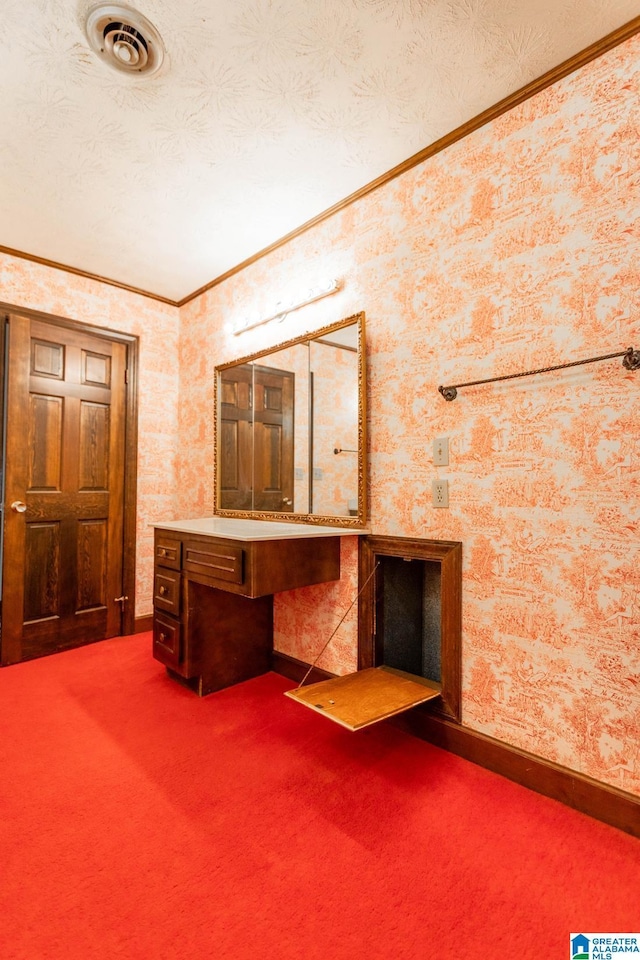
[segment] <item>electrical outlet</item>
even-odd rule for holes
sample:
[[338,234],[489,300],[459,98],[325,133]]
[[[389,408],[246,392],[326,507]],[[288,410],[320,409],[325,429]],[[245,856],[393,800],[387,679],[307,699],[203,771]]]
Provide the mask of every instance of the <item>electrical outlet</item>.
[[448,508],[449,503],[448,480],[436,480],[432,481],[432,506],[438,508]]
[[434,439],[433,443],[433,464],[439,466],[446,466],[449,462],[449,441],[448,437],[442,437]]
[[316,480],[322,480],[323,478],[323,470],[320,468],[315,467],[317,468],[313,468],[313,479]]
[[304,469],[299,467],[295,467],[295,479],[298,480],[303,480],[304,478]]

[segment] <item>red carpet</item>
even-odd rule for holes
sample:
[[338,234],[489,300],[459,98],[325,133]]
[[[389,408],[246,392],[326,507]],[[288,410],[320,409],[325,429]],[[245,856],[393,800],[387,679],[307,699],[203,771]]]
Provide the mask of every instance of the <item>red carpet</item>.
[[118,639],[0,670],[0,956],[3,960],[224,959],[235,960],[457,960],[464,955],[499,960],[568,958],[570,931],[636,932],[640,929],[640,842],[384,724],[353,735],[281,695],[290,683],[273,673],[201,700],[169,679],[150,655],[150,635]]

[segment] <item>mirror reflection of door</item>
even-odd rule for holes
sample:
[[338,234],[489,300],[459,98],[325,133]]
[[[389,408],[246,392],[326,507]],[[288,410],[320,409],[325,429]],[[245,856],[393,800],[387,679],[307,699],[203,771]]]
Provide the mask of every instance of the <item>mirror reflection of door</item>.
[[339,526],[364,525],[366,513],[366,382],[364,313],[360,313],[318,329],[313,336],[304,335],[278,345],[272,349],[215,367],[216,436],[214,454],[216,497],[214,513],[244,515],[253,511],[272,516],[285,512],[292,519],[306,520],[310,516],[323,517]]
[[293,474],[294,376],[291,372],[264,367],[254,364],[243,364],[220,371],[221,416],[220,423],[220,506],[225,509],[289,512],[293,511]]
[[220,507],[227,509],[253,509],[252,489],[253,457],[252,442],[252,380],[253,368],[251,364],[244,364],[221,371],[220,376],[221,415],[220,420]]
[[282,512],[293,512],[293,476],[294,375],[290,372],[254,365],[254,509]]

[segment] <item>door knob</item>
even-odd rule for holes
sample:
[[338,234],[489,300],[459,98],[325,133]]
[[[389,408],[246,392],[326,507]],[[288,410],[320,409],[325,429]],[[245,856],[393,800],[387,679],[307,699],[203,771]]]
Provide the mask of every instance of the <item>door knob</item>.
[[11,503],[11,508],[14,512],[21,513],[25,513],[27,509],[27,505],[24,501],[16,500]]

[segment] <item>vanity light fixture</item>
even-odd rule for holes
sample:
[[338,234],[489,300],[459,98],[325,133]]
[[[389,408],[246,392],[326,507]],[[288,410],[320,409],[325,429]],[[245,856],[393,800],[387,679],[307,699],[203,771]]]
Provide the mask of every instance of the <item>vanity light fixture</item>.
[[321,283],[309,288],[296,297],[277,302],[274,307],[274,311],[263,317],[257,319],[249,318],[237,325],[233,332],[236,335],[274,320],[282,321],[290,313],[304,306],[336,292],[341,288],[341,281],[334,279]]

